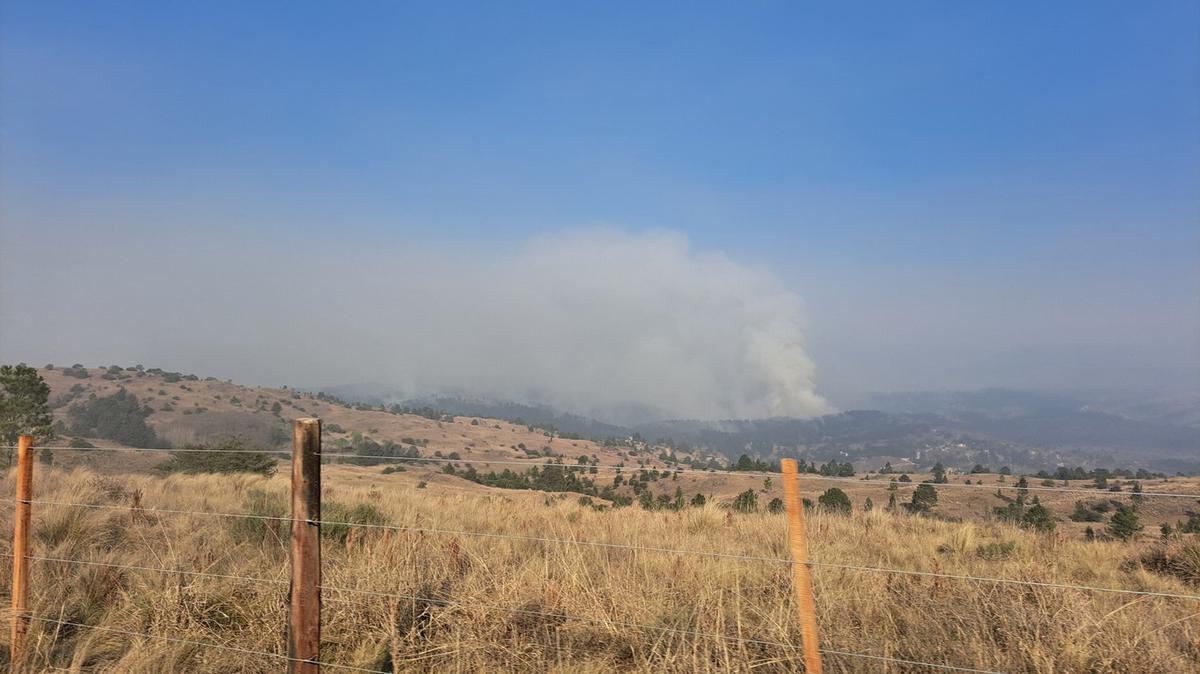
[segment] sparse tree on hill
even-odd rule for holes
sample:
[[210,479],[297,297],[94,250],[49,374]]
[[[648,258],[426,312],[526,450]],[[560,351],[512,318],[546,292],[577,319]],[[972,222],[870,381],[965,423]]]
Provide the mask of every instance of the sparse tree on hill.
[[931,484],[923,483],[917,486],[912,496],[911,502],[908,506],[910,511],[916,513],[928,513],[935,507],[938,501],[938,495],[935,488]]
[[[50,389],[36,369],[22,363],[15,366],[7,365],[0,366],[0,441],[7,446],[15,446],[20,435],[33,435],[37,444],[54,438],[53,420],[48,405]],[[5,450],[10,467],[12,459],[12,450]]]
[[843,490],[835,487],[827,490],[818,497],[818,501],[822,508],[829,512],[834,513],[849,514],[852,509],[852,504],[849,498]]
[[749,489],[737,495],[733,503],[733,509],[739,512],[750,513],[757,511],[757,494],[753,489]]
[[1126,506],[1121,506],[1113,515],[1107,527],[1107,532],[1113,537],[1124,541],[1128,541],[1135,536],[1144,528],[1136,512],[1132,507]]
[[1034,497],[1032,506],[1023,514],[1021,521],[1022,526],[1032,529],[1039,532],[1048,532],[1053,531],[1056,527],[1056,523],[1048,510],[1039,501],[1037,497]]
[[947,483],[946,469],[940,461],[934,465],[932,471],[933,483],[938,484],[942,484]]
[[1140,481],[1135,480],[1132,484],[1131,495],[1131,500],[1134,505],[1137,506],[1141,505],[1144,501],[1143,489]]

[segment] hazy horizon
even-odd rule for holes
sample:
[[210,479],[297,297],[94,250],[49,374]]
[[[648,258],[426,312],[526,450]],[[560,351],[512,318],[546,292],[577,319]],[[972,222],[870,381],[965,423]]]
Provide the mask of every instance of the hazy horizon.
[[871,392],[1005,388],[1040,390],[1153,390],[1200,394],[1200,8],[1183,2],[1143,7],[1073,2],[1042,10],[1038,22],[1006,8],[935,5],[867,11],[775,7],[701,12],[667,8],[544,8],[533,23],[522,11],[374,8],[331,21],[317,8],[102,8],[10,2],[0,37],[0,362],[154,365],[256,385],[329,386],[379,381],[413,393],[447,391],[542,403],[598,417],[633,406],[680,418],[805,417],[851,406]]

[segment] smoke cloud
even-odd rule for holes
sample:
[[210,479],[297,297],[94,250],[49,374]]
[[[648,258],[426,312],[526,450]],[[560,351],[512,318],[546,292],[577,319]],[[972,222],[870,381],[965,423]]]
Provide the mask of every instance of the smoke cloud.
[[[508,248],[430,246],[327,252],[317,263],[320,273],[306,274],[262,264],[267,255],[215,246],[170,261],[170,281],[133,262],[87,271],[95,251],[63,267],[89,279],[47,277],[35,294],[68,309],[69,323],[59,312],[29,341],[13,333],[2,336],[7,358],[100,364],[137,362],[247,382],[315,386],[371,383],[391,388],[398,397],[448,393],[545,404],[619,423],[665,418],[712,419],[818,415],[830,408],[816,391],[814,366],[805,349],[800,299],[770,274],[732,261],[720,253],[697,251],[680,234],[585,230],[542,236]],[[5,307],[16,322],[24,311],[38,316],[38,305]],[[119,308],[104,298],[122,297]]]
[[682,236],[666,233],[643,235],[594,231],[539,238],[506,256],[458,267],[449,280],[430,291],[439,299],[414,308],[422,328],[399,339],[401,368],[415,390],[442,388],[503,398],[546,403],[602,418],[625,420],[635,414],[706,419],[814,415],[828,411],[825,401],[815,393],[814,366],[804,350],[798,299],[768,275],[737,264],[718,254],[694,252]]

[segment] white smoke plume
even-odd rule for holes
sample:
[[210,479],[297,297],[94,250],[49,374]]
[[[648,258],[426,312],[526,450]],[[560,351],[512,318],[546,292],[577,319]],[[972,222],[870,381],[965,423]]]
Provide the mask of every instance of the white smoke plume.
[[829,408],[815,390],[813,364],[804,350],[798,299],[768,275],[737,264],[718,254],[694,252],[682,236],[666,233],[642,235],[591,231],[537,239],[510,255],[457,271],[438,291],[443,300],[419,308],[423,334],[404,337],[402,351],[420,356],[404,358],[404,369],[415,389],[438,386],[502,398],[547,403],[600,418],[616,420],[639,409],[654,416],[707,419],[816,415]]
[[[805,351],[799,298],[769,274],[737,263],[720,254],[695,251],[680,234],[585,230],[540,237],[507,249],[424,244],[351,251],[333,244],[317,245],[316,273],[297,273],[294,264],[273,265],[279,251],[216,246],[170,261],[169,269],[132,264],[88,270],[90,255],[65,267],[90,278],[86,285],[70,278],[50,279],[36,293],[64,310],[49,321],[36,304],[25,309],[42,318],[39,338],[19,345],[20,334],[5,335],[5,351],[34,362],[138,363],[253,383],[311,386],[369,383],[394,387],[398,395],[457,394],[538,403],[619,423],[664,418],[719,419],[818,415],[830,409],[815,389],[814,366]],[[9,307],[8,314],[20,321],[22,306]],[[122,297],[119,311],[105,297]],[[93,325],[85,334],[71,326]]]

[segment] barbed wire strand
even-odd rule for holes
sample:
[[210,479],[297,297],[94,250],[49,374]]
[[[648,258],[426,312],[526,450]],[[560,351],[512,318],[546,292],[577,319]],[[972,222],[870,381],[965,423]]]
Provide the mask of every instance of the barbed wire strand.
[[[577,620],[606,626],[648,630],[711,639],[722,639],[737,643],[746,643],[795,650],[796,645],[780,642],[645,624],[588,617],[571,614],[537,611],[489,604],[432,598],[415,595],[322,587],[320,589],[328,591],[345,591],[391,598],[406,599],[449,607],[478,608],[567,620]],[[174,637],[170,637],[60,620],[35,617],[30,616],[31,620],[53,624],[66,625],[152,639],[156,639],[202,647],[207,647],[298,662],[312,663],[312,661],[279,654]],[[1004,674],[996,671],[917,661],[832,649],[819,649],[822,654],[827,655],[858,658],[951,671],[966,672],[970,674]],[[326,662],[318,662],[322,666],[374,674],[389,674],[383,671]]]
[[[688,549],[683,549],[586,540],[543,537],[438,528],[331,521],[327,520],[307,520],[308,523],[397,531],[469,536],[494,539],[504,539],[564,545],[642,551],[666,554],[675,554],[783,564],[794,564],[794,560],[784,558]],[[1200,600],[1200,595],[1072,584],[1007,578],[983,577],[958,574],[806,560],[804,564],[814,567],[921,577],[931,577],[980,582],[1128,595],[1190,600]],[[277,521],[294,521],[290,518],[193,511],[164,511],[174,513],[256,518]],[[95,506],[88,504],[71,504],[53,503],[57,505],[80,505],[88,507],[125,509],[123,506]],[[146,569],[151,570],[166,571],[162,569]]]
[[[797,649],[795,645],[781,642],[741,637],[661,626],[657,626],[598,618],[590,618],[573,614],[547,612],[501,606],[497,605],[432,598],[405,594],[348,589],[322,588],[333,591],[345,591],[391,598],[409,599],[415,601],[422,601],[437,605],[473,608],[494,609],[508,612],[569,620],[579,620],[604,625],[659,631],[691,636],[778,647],[788,649]],[[828,649],[819,649],[822,654],[863,658],[881,661],[981,674],[1003,674],[999,672],[901,659],[854,652]]]
[[[278,584],[289,584],[289,580],[234,575],[166,568],[112,563],[77,559],[48,557],[30,555],[25,558],[34,561],[52,563],[60,563],[85,566],[173,574],[209,578],[259,583]],[[9,558],[16,558],[12,553],[0,552],[0,557]]]
[[[551,467],[587,473],[593,468],[607,471],[636,473],[654,471],[671,474],[701,474],[711,476],[746,477],[779,477],[782,473],[766,471],[732,471],[674,467],[648,468],[633,466],[567,464],[547,462],[430,457],[375,456],[355,454],[321,452],[316,456],[340,459],[353,459],[361,461],[395,461],[439,465],[443,463],[474,464],[489,466]],[[123,451],[168,453],[179,452],[226,453],[237,454],[256,453],[276,455],[292,455],[292,450],[247,449],[243,450],[188,448],[175,449],[165,448],[98,447],[84,448],[60,447],[43,447],[52,450],[87,451]],[[1117,492],[1095,489],[1062,487],[1001,485],[948,483],[931,483],[936,487],[982,489],[1010,489],[1026,491],[1072,493],[1099,496]],[[863,486],[889,486],[893,481],[799,473],[800,479],[848,483]],[[1168,497],[1200,499],[1200,494],[1153,491],[1144,491],[1136,495],[1143,497]],[[908,488],[923,484],[918,482],[903,482],[896,480],[895,484]],[[0,449],[15,449],[15,446],[0,446]],[[1138,478],[1120,478],[1133,480]]]

